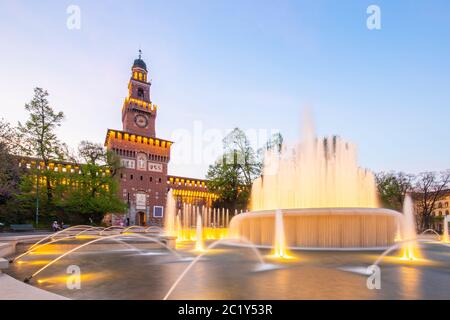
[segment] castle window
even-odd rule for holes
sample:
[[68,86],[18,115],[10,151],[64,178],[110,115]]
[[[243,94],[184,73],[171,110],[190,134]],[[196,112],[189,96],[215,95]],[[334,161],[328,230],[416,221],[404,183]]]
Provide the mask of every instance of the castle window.
[[138,97],[143,98],[144,98],[144,90],[142,88],[138,88],[138,93],[137,91]]
[[153,180],[152,177],[149,178],[150,182],[154,181]]
[[142,73],[139,73],[139,80],[142,81],[143,77],[142,78]]
[[130,180],[133,180],[133,174],[130,175]]
[[142,181],[143,180],[143,176],[140,176],[140,180]]
[[158,182],[161,183],[162,181],[161,177],[160,179],[159,177]]
[[154,206],[153,209],[153,217],[158,218],[162,218],[164,214],[164,208],[161,206]]

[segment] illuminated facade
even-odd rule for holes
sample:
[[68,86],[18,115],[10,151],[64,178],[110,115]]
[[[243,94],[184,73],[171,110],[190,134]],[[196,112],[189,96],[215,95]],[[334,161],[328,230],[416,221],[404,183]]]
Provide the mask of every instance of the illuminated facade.
[[450,190],[446,190],[441,198],[437,200],[433,208],[432,215],[433,219],[432,220],[432,228],[438,231],[438,232],[442,232],[443,231],[443,227],[444,219],[445,217],[450,215]]
[[164,209],[168,191],[172,189],[180,207],[183,203],[189,203],[209,206],[215,198],[214,194],[209,193],[206,187],[206,181],[192,178],[168,176],[168,164],[170,160],[170,153],[172,142],[157,137],[155,125],[158,107],[151,100],[151,83],[148,79],[148,72],[146,64],[140,57],[134,61],[128,86],[128,95],[125,99],[122,109],[122,130],[116,130],[108,129],[105,141],[106,148],[120,157],[122,167],[120,171],[120,194],[129,207],[126,216],[113,215],[110,222],[115,225],[117,218],[131,225],[162,225],[164,216]]

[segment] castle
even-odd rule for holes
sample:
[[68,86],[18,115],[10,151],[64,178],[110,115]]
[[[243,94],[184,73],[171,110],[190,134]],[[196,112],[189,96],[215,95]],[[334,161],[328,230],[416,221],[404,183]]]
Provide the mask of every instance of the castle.
[[120,159],[122,165],[119,173],[120,181],[120,195],[128,205],[128,211],[125,215],[115,214],[110,214],[110,223],[116,224],[118,220],[126,220],[126,224],[133,225],[163,225],[164,211],[168,193],[171,189],[179,207],[186,203],[203,206],[210,206],[217,196],[207,190],[206,181],[192,178],[168,175],[168,166],[170,159],[171,147],[173,142],[156,136],[156,121],[158,106],[151,101],[151,84],[146,63],[141,59],[141,51],[139,57],[135,59],[131,69],[131,75],[128,84],[128,95],[124,101],[122,109],[122,130],[107,129],[105,143],[106,148],[116,154]]

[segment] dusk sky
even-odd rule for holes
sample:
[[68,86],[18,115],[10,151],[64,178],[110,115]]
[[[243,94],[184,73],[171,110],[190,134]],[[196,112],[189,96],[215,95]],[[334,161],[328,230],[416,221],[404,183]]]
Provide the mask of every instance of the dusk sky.
[[[175,141],[169,173],[184,176],[204,177],[209,163],[181,157],[177,151],[185,142],[179,135],[180,131],[193,134],[195,123],[203,125],[203,132],[217,129],[222,132],[235,127],[260,130],[278,129],[290,143],[299,138],[302,110],[307,107],[312,111],[318,135],[337,134],[358,145],[360,165],[376,171],[399,170],[412,173],[450,169],[450,4],[449,0],[417,1],[311,1],[189,1],[0,1],[0,31],[2,47],[0,53],[1,117],[14,124],[27,118],[23,105],[32,98],[34,87],[41,86],[49,91],[51,105],[65,113],[66,118],[59,132],[61,139],[74,148],[84,139],[103,143],[107,128],[121,129],[121,108],[126,95],[131,66],[141,47],[152,81],[152,101],[158,105],[157,136]],[[373,3],[381,8],[381,30],[368,30],[366,9]],[[71,30],[66,27],[68,5],[78,5],[81,11],[81,29]]]

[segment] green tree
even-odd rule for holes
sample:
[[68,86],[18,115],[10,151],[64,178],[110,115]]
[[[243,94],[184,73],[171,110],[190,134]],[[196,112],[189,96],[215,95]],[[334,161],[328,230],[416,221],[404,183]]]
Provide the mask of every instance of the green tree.
[[247,137],[243,131],[236,127],[232,132],[227,135],[223,140],[223,146],[224,152],[222,157],[209,167],[207,174],[208,186],[209,190],[218,194],[219,198],[214,205],[228,208],[232,210],[246,208],[250,194],[253,180],[260,175],[261,169],[261,164],[257,159],[256,155]]
[[17,212],[20,207],[20,203],[16,200],[20,192],[20,187],[21,179],[24,173],[23,168],[19,167],[18,158],[13,154],[17,152],[17,137],[16,130],[8,123],[2,119],[0,119],[0,198],[0,222],[5,223],[10,223],[21,222],[19,218],[24,219],[29,217],[25,215],[18,215]]
[[[64,159],[65,149],[65,145],[60,142],[56,134],[56,128],[60,126],[64,118],[63,112],[55,112],[48,102],[48,92],[38,87],[34,89],[34,96],[30,102],[24,106],[29,115],[28,120],[23,124],[20,123],[18,128],[21,135],[22,142],[21,147],[21,153],[25,155],[36,157],[42,162],[46,169],[52,160],[60,160]],[[53,187],[51,183],[52,179],[51,174],[51,170],[42,170],[42,174],[47,175],[44,180],[46,181],[45,192],[47,205],[51,207],[53,200]]]
[[72,182],[75,186],[68,193],[63,206],[65,209],[66,215],[71,222],[80,223],[85,223],[92,219],[94,223],[100,224],[105,214],[109,212],[119,213],[123,212],[127,209],[126,205],[120,198],[118,194],[118,182],[116,176],[117,171],[120,166],[120,160],[112,153],[106,151],[102,145],[86,141],[82,141],[79,147],[77,159],[71,159],[75,162],[80,171],[72,175]]
[[382,203],[384,207],[400,211],[402,210],[403,203],[406,193],[412,191],[413,183],[415,178],[414,175],[408,174],[401,172],[381,172],[376,175],[376,180],[379,196]]

